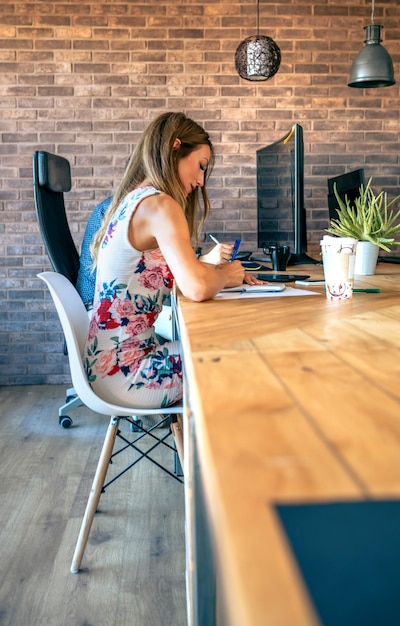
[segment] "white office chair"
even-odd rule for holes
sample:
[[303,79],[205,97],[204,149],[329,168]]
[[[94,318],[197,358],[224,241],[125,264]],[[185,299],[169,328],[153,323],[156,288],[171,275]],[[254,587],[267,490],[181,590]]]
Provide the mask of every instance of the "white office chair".
[[[120,420],[125,418],[132,426],[133,420],[132,415],[139,416],[154,415],[155,409],[145,409],[138,407],[112,404],[102,399],[91,387],[87,380],[82,360],[82,354],[89,327],[89,317],[80,296],[70,281],[64,275],[54,272],[43,272],[38,275],[48,286],[56,308],[63,330],[67,346],[72,382],[79,397],[87,407],[98,413],[111,416],[87,504],[71,565],[71,572],[75,574],[79,571],[89,534],[102,491],[113,481],[143,458],[147,458],[178,481],[183,482],[178,474],[182,475],[179,462],[175,464],[175,474],[151,457],[149,453],[161,443],[173,451],[176,459],[176,450],[181,454],[182,448],[182,420],[183,406],[177,405],[166,408],[157,408],[156,413],[162,416],[158,423],[147,429],[141,428],[142,433],[132,443],[121,435],[118,428]],[[132,448],[141,455],[109,483],[104,485],[111,457],[128,448]],[[176,441],[176,448],[169,445],[166,440],[171,433],[170,431],[158,438],[152,431],[168,419],[173,414],[171,429]],[[144,452],[136,446],[136,440],[148,434],[156,443],[148,450]],[[126,445],[113,455],[114,442],[118,435]]]

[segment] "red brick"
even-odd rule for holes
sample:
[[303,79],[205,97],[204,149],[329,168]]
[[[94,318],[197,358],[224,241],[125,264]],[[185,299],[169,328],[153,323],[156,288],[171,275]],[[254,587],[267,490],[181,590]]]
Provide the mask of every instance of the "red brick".
[[[304,129],[309,250],[316,249],[327,222],[327,178],[361,166],[394,196],[400,186],[399,156],[400,134],[400,76],[396,85],[385,89],[356,90],[346,87],[352,60],[363,45],[364,27],[370,20],[370,1],[364,0],[319,2],[267,0],[260,3],[260,33],[272,37],[281,48],[282,60],[279,71],[270,81],[255,83],[241,79],[235,71],[234,53],[241,40],[256,32],[255,1],[231,0],[199,0],[195,2],[110,0],[30,2],[28,12],[26,0],[0,3],[0,258],[9,319],[17,318],[21,301],[34,320],[42,342],[36,352],[26,320],[21,320],[22,327],[8,326],[0,352],[3,363],[9,346],[6,384],[68,381],[68,366],[63,354],[60,328],[49,295],[36,278],[37,272],[50,266],[41,243],[34,210],[31,171],[32,151],[41,148],[66,156],[72,163],[73,189],[65,198],[74,238],[79,246],[91,208],[115,189],[128,156],[149,120],[164,110],[183,110],[207,127],[215,144],[217,159],[209,189],[214,209],[205,232],[217,232],[225,242],[240,234],[248,249],[256,246],[256,187],[255,150],[280,138],[297,121]],[[392,56],[398,75],[400,54],[400,7],[392,0],[381,0],[375,8],[375,18],[384,24],[383,43]],[[11,357],[15,352],[32,354],[32,362],[21,377],[20,364]],[[45,309],[51,321],[32,317]]]

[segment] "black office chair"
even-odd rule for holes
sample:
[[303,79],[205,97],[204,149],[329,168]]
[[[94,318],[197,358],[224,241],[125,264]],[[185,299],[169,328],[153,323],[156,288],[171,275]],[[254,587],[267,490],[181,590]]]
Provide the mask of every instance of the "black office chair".
[[[79,254],[71,234],[65,210],[64,193],[71,190],[71,173],[69,160],[45,151],[34,151],[33,156],[33,180],[36,214],[43,242],[51,264],[54,271],[64,275],[75,286],[79,268]],[[59,409],[59,424],[66,429],[72,425],[72,420],[68,414],[73,409],[83,405],[73,388],[67,390],[65,403]],[[64,346],[65,355],[67,353]]]
[[33,155],[33,179],[36,213],[43,241],[53,269],[66,276],[75,286],[79,269],[79,254],[71,234],[66,214],[64,200],[64,193],[71,190],[71,174],[69,161],[62,157],[43,151],[36,151]]

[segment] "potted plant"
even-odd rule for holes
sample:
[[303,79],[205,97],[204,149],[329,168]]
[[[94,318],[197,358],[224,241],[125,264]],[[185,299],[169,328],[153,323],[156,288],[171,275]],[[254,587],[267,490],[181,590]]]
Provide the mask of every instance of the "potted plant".
[[[387,192],[382,191],[376,195],[372,188],[372,178],[370,178],[366,186],[360,185],[359,195],[352,204],[346,195],[344,202],[340,197],[334,184],[334,191],[339,207],[337,211],[337,218],[331,219],[329,228],[325,230],[331,234],[342,237],[352,237],[358,240],[355,270],[355,274],[374,274],[379,248],[389,252],[394,245],[399,245],[400,241],[396,241],[394,236],[400,232],[400,209],[395,212],[391,207],[400,199],[400,195],[388,202]],[[364,259],[364,253],[373,255],[370,263]]]

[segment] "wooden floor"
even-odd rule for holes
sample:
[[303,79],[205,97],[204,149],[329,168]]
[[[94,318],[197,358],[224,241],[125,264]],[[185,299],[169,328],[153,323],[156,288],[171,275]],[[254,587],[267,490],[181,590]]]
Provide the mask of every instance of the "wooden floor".
[[[68,571],[88,494],[108,422],[107,417],[97,415],[83,407],[70,412],[75,424],[68,430],[58,426],[58,408],[65,398],[65,386],[0,387],[0,625],[8,626],[186,626],[184,519],[183,485],[166,475],[145,459],[107,489],[102,496],[82,565],[84,570],[75,576]],[[163,457],[173,470],[173,453],[165,450]],[[117,460],[110,468],[109,475],[121,462]],[[123,427],[129,436],[128,426]]]

